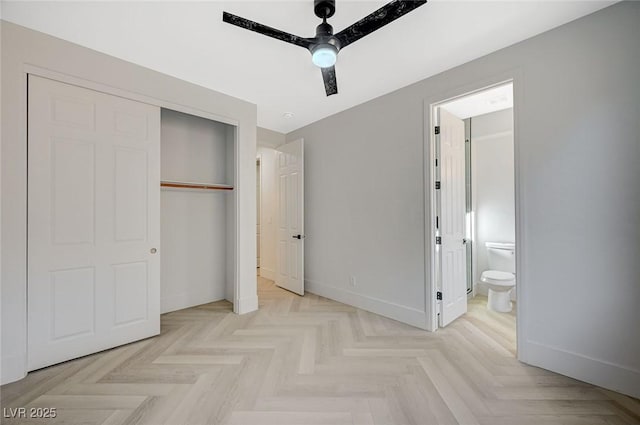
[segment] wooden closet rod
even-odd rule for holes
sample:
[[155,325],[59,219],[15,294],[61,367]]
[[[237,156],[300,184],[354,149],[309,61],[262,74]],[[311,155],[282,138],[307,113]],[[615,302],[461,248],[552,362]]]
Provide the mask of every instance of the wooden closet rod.
[[233,190],[233,186],[221,184],[198,183],[186,182],[161,181],[161,187],[175,188],[190,189],[215,190]]

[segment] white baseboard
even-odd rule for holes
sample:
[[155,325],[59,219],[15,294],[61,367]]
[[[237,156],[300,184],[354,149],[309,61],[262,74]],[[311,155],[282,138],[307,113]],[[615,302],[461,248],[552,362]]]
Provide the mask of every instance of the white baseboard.
[[237,306],[234,306],[234,312],[238,314],[244,314],[252,312],[258,310],[258,298],[256,294],[255,296],[238,299]]
[[386,301],[376,298],[356,293],[340,288],[322,284],[309,280],[305,280],[305,291],[349,305],[374,313],[408,324],[422,329],[426,329],[427,318],[425,312],[420,310]]
[[275,281],[276,277],[276,274],[275,270],[272,270],[264,267],[260,267],[260,276],[266,279],[267,279]]
[[0,385],[3,385],[23,379],[27,374],[26,356],[20,355],[13,356],[2,357],[0,371]]
[[531,341],[526,341],[526,362],[533,365],[582,381],[631,396],[640,399],[640,371],[603,361],[586,357],[582,355]]
[[161,297],[161,314],[183,309],[212,302],[219,301],[225,299],[225,294],[221,291],[216,291],[196,292],[193,291]]

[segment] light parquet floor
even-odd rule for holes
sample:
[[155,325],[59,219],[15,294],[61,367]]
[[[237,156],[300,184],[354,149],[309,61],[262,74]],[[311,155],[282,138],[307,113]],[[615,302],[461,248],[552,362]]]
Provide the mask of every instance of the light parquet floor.
[[228,302],[218,302],[162,315],[162,332],[159,336],[30,373],[24,380],[1,387],[2,408],[56,407],[56,419],[2,419],[2,424],[75,424],[98,425],[135,424],[338,425],[342,424],[533,425],[619,425],[640,424],[640,401],[518,362],[515,358],[515,316],[488,312],[485,307],[486,299],[472,299],[468,314],[434,334],[311,294],[301,298],[278,288],[270,281],[259,279],[260,311],[242,316],[234,315]]

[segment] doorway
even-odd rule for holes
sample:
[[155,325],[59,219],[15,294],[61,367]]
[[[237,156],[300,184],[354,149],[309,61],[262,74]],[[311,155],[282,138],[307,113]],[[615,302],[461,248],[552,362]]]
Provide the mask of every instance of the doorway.
[[430,112],[433,125],[429,163],[433,164],[431,194],[433,219],[426,224],[430,226],[434,245],[431,261],[434,266],[432,292],[436,301],[432,321],[434,328],[446,326],[469,311],[482,312],[486,309],[494,317],[512,321],[515,334],[516,300],[516,225],[513,102],[513,81],[508,81],[431,104]]

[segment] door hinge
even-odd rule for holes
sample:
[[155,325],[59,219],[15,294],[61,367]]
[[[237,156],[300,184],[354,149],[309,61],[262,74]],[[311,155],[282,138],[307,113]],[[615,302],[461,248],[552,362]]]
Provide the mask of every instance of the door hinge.
[[435,189],[437,190],[441,189],[441,183],[440,181],[436,181],[435,184]]
[[438,300],[442,300],[442,293],[441,291],[437,291],[436,298]]
[[435,133],[436,135],[440,134],[440,126],[435,126],[434,131],[435,129]]
[[441,238],[442,237],[438,236],[436,238],[436,245],[441,245]]

